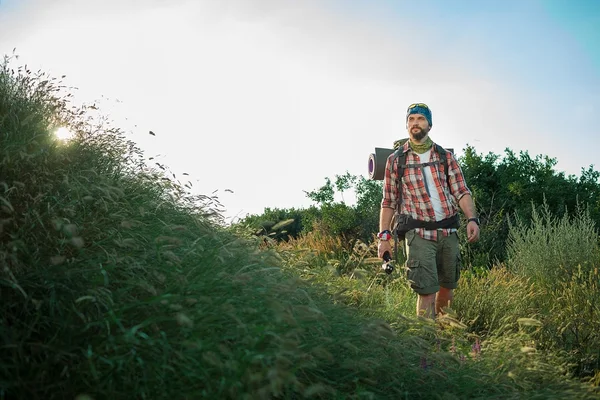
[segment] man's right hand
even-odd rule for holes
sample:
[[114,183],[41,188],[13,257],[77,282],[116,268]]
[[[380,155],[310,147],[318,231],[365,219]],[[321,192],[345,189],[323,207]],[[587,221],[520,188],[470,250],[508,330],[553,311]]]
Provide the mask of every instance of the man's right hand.
[[392,247],[390,241],[385,241],[381,240],[379,241],[378,250],[378,256],[383,259],[383,256],[385,252],[392,254]]

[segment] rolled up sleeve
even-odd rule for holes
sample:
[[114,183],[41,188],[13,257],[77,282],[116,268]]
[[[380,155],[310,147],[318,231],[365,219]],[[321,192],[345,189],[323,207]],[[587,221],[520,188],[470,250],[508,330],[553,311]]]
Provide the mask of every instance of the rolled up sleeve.
[[449,175],[449,187],[452,194],[458,202],[464,195],[470,194],[471,196],[471,192],[467,185],[463,172],[455,158],[452,154],[448,153],[447,155],[448,159]]

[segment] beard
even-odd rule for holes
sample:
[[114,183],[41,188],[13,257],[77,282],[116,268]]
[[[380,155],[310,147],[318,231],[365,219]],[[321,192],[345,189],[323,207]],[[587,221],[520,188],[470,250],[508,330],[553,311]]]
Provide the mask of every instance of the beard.
[[411,138],[417,141],[421,141],[427,134],[429,132],[429,128],[426,128],[414,127],[410,129],[410,134]]

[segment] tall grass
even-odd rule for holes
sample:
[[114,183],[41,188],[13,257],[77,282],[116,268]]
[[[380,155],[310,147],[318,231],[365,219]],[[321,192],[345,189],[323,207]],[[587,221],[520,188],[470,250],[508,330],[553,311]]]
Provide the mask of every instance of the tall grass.
[[[361,302],[336,301],[319,272],[331,264],[309,251],[292,248],[277,250],[223,228],[213,198],[190,195],[181,184],[165,172],[148,167],[141,152],[101,118],[89,119],[94,107],[71,109],[58,82],[22,69],[12,70],[7,59],[0,69],[0,264],[0,347],[0,399],[158,399],[393,398],[593,398],[594,390],[569,379],[554,362],[553,354],[523,353],[519,350],[529,339],[528,333],[505,338],[506,342],[478,342],[472,337],[453,333],[451,324],[440,330],[427,321],[405,317],[391,308],[403,295],[387,284],[370,271],[368,251],[357,249],[331,277],[355,284],[357,293],[364,291]],[[55,126],[68,126],[78,134],[71,143],[59,143],[50,133]],[[317,278],[307,283],[290,265],[291,257]],[[394,294],[387,313],[377,313],[385,289]]]
[[510,230],[508,251],[510,267],[516,274],[530,278],[545,294],[539,308],[545,322],[542,337],[544,342],[551,348],[560,348],[570,353],[577,364],[577,372],[581,375],[600,375],[600,277],[597,272],[600,265],[600,236],[594,222],[585,208],[581,206],[577,209],[574,217],[570,218],[566,214],[561,218],[553,216],[545,204],[540,211],[533,207],[533,220],[528,226],[519,220]]
[[532,220],[530,224],[518,219],[510,226],[507,251],[508,255],[507,264],[511,270],[520,275],[530,277],[538,284],[550,287],[561,281],[569,280],[573,273],[580,267],[589,272],[600,265],[600,239],[597,228],[586,209],[581,204],[572,218],[565,212],[560,218],[552,214],[545,202],[542,207],[532,207]]
[[468,271],[464,272],[458,287],[456,291],[452,307],[459,313],[462,320],[469,325],[471,330],[485,336],[494,334],[499,335],[518,327],[518,319],[523,318],[531,318],[536,319],[541,317],[540,312],[536,305],[541,303],[547,296],[543,289],[537,288],[529,278],[516,276],[503,266],[496,266],[490,270]]
[[534,207],[532,221],[528,224],[519,220],[510,226],[507,266],[498,266],[487,272],[467,271],[456,294],[454,307],[462,318],[470,324],[473,330],[483,334],[497,337],[509,332],[517,332],[520,328],[520,321],[533,321],[537,328],[532,334],[540,349],[562,354],[568,365],[568,370],[580,378],[600,384],[600,277],[598,273],[600,239],[594,223],[582,206],[571,219],[566,215],[560,218],[551,214],[547,205],[538,208]]
[[[519,278],[504,268],[497,268],[487,272],[465,273],[449,315],[441,318],[434,324],[413,318],[415,311],[415,294],[410,290],[401,265],[391,277],[380,271],[381,261],[376,259],[376,244],[354,246],[352,253],[345,254],[342,261],[326,257],[331,240],[315,241],[315,234],[308,234],[278,245],[278,249],[286,262],[286,268],[327,292],[333,301],[356,309],[357,314],[386,320],[401,335],[409,335],[425,345],[426,350],[421,356],[422,368],[429,368],[429,357],[439,351],[462,363],[474,362],[480,372],[486,375],[484,382],[474,377],[467,378],[460,396],[484,397],[485,389],[479,392],[479,385],[489,385],[506,391],[504,397],[559,398],[580,395],[572,393],[545,391],[550,387],[566,383],[575,384],[570,356],[555,347],[549,351],[539,340],[542,323],[536,319],[536,302],[543,294],[525,278]],[[449,379],[456,379],[455,374],[448,374]]]

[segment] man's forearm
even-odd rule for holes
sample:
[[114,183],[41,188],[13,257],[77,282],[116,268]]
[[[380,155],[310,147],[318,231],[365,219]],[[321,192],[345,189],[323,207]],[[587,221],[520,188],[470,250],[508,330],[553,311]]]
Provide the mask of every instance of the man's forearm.
[[465,215],[467,219],[477,217],[475,206],[471,195],[467,194],[463,196],[462,196],[460,200],[459,201],[459,205]]
[[380,232],[386,230],[391,230],[391,221],[394,214],[394,209],[385,207],[382,207],[380,213],[380,222],[379,224],[380,228]]

